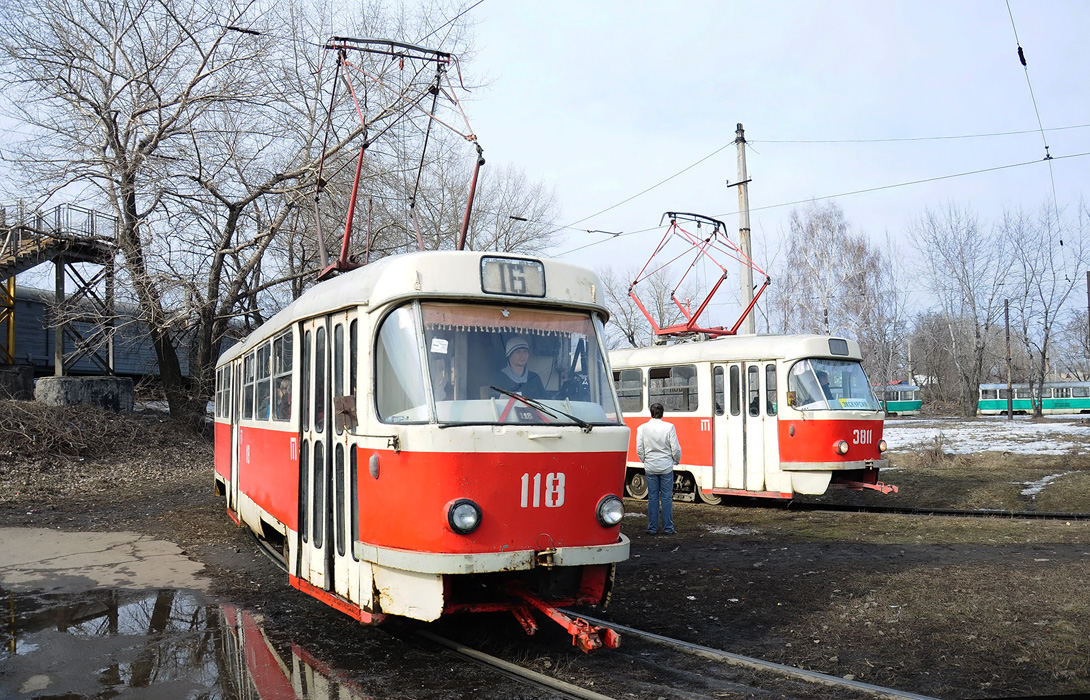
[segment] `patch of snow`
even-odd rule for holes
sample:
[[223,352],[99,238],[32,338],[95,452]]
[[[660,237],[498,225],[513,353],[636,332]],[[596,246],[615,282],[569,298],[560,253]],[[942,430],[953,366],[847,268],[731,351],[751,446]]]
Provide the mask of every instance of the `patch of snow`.
[[1090,449],[1090,423],[1075,416],[1056,416],[1047,422],[1033,421],[1027,416],[1017,416],[1009,422],[1005,416],[991,416],[974,419],[955,418],[937,419],[896,419],[886,421],[883,436],[892,451],[916,450],[930,446],[941,433],[945,451],[952,454],[966,454],[984,452],[1006,452],[1020,454],[1037,454],[1062,455]]
[[709,532],[712,534],[731,535],[735,536],[744,535],[757,534],[759,531],[751,528],[741,527],[722,526],[722,527],[709,528]]
[[1020,492],[1024,496],[1035,496],[1039,493],[1051,482],[1073,472],[1066,472],[1047,476],[1035,482],[1018,482],[1027,487]]

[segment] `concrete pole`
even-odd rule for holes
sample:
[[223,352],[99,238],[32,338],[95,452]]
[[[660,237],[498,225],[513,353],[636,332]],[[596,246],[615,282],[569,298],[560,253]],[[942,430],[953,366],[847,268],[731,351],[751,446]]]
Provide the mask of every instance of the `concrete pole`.
[[1009,305],[1009,300],[1004,299],[1004,311],[1006,334],[1006,361],[1007,383],[1007,416],[1008,420],[1013,420],[1013,395],[1012,372],[1012,362],[1010,344]]
[[[738,153],[738,186],[740,225],[739,234],[740,249],[747,259],[752,259],[752,250],[749,209],[748,186],[748,177],[746,165],[744,129],[742,123],[737,123],[736,142]],[[752,268],[744,263],[742,267],[741,283],[742,287],[741,304],[743,310],[748,307],[753,298],[753,279]],[[752,310],[744,320],[741,329],[741,334],[755,334],[755,317]]]
[[65,296],[65,284],[64,267],[67,261],[63,255],[59,255],[54,259],[55,271],[55,287],[53,328],[54,346],[54,376],[59,377],[65,376],[64,357],[65,340],[64,333],[66,310],[64,306]]

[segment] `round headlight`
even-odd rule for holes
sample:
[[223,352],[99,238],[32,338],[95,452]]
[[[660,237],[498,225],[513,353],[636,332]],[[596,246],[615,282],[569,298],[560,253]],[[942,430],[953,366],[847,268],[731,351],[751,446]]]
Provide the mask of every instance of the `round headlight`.
[[623,501],[618,497],[614,495],[610,495],[603,498],[598,504],[596,513],[599,523],[605,527],[613,527],[620,523],[624,513]]
[[884,453],[887,449],[887,445],[886,441],[883,439],[881,440],[880,440],[878,444],[878,448],[880,453]]
[[844,440],[840,440],[836,445],[836,449],[837,453],[841,455],[845,455],[848,453],[849,447],[848,443]]
[[452,504],[448,512],[448,523],[455,532],[461,534],[469,534],[475,531],[480,523],[482,515],[479,506],[469,499],[460,499]]

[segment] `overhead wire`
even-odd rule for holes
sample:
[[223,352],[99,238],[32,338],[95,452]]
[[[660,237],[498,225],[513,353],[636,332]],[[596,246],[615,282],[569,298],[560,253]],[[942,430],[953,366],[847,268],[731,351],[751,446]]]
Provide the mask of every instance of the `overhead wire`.
[[[1055,176],[1052,164],[1053,158],[1049,151],[1049,147],[1029,73],[1025,53],[1018,37],[1017,27],[1013,15],[1009,0],[1005,0],[1017,49],[1017,55],[1024,72],[1029,93],[1041,135],[1045,153],[1044,159],[1048,164],[1050,181],[1053,198],[1053,204],[1058,230],[1059,226],[1058,198],[1056,193]],[[1059,244],[1063,252],[1062,230],[1060,231]]]
[[[850,191],[767,205],[751,208],[750,211],[761,211],[849,196],[916,185],[1014,168],[1040,164],[1041,160],[1034,160],[944,175]],[[566,255],[620,238],[666,228],[662,224],[641,229],[622,233],[561,252],[558,255]],[[1051,160],[1063,160],[1090,156],[1090,151],[1062,156],[1053,156]],[[735,211],[724,214],[716,214],[714,218],[721,218],[739,213]]]

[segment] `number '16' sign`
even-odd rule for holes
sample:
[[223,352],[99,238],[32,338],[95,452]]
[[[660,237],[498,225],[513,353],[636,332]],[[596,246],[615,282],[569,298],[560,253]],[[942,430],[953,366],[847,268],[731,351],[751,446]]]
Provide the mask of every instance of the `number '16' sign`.
[[526,508],[530,507],[537,508],[542,506],[552,508],[563,506],[565,497],[565,473],[536,474],[532,476],[526,472],[521,478],[521,507]]

